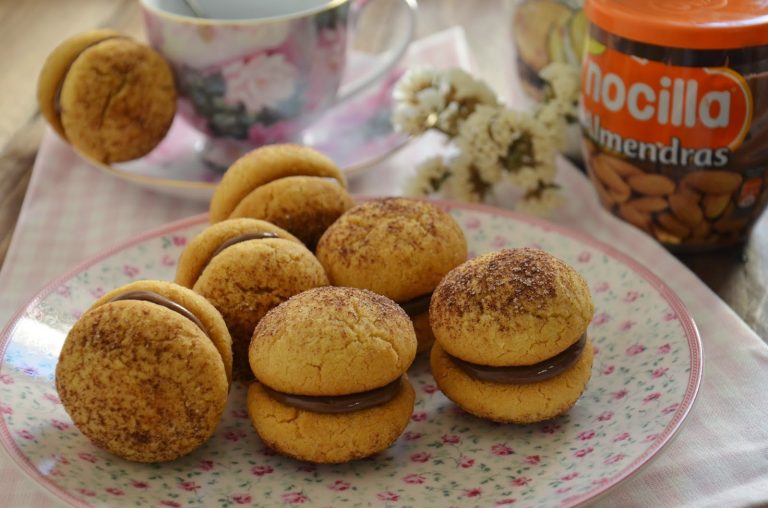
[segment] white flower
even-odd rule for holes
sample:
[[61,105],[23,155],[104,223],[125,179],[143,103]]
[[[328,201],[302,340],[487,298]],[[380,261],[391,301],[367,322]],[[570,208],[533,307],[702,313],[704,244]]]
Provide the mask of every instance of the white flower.
[[546,77],[551,80],[551,100],[535,114],[511,110],[500,104],[492,90],[485,84],[462,70],[434,71],[415,69],[406,74],[397,85],[394,93],[395,105],[393,120],[399,130],[415,134],[434,128],[444,133],[454,145],[455,153],[447,161],[438,156],[424,161],[407,185],[406,193],[410,195],[427,195],[436,192],[465,201],[478,202],[498,197],[497,190],[508,183],[519,189],[524,196],[518,207],[531,213],[546,214],[559,204],[560,195],[553,183],[556,171],[555,157],[565,124],[565,115],[572,114],[572,100],[578,92],[578,76],[555,66],[547,69]]
[[535,189],[538,187],[541,180],[538,168],[528,167],[523,167],[513,172],[506,172],[503,179],[511,183],[525,191],[530,191]]
[[449,164],[451,175],[447,183],[447,192],[450,197],[469,202],[483,202],[485,195],[486,187],[478,177],[476,167],[472,165],[473,160],[471,156],[463,152],[452,158]]
[[507,153],[508,143],[500,142],[491,134],[490,127],[501,112],[501,108],[481,105],[459,126],[459,133],[455,141],[461,152],[470,157],[484,179],[490,183],[498,182],[501,170],[500,159]]
[[511,110],[501,107],[478,106],[474,113],[461,125],[456,143],[462,152],[470,155],[483,180],[491,184],[498,182],[502,177],[528,190],[534,187],[539,180],[550,182],[554,177],[555,139],[552,138],[553,133],[528,113]]
[[536,118],[542,125],[546,126],[551,136],[553,144],[559,149],[564,149],[567,142],[567,131],[568,125],[566,118],[569,111],[563,109],[558,101],[550,101],[542,105],[536,114]]
[[273,55],[260,54],[250,59],[238,60],[222,68],[222,74],[226,84],[226,89],[224,99],[229,104],[242,104],[249,112],[258,113],[262,108],[272,106],[293,96],[295,92],[298,75],[298,69],[286,61],[284,56],[279,54]]
[[434,127],[451,136],[457,133],[459,123],[474,111],[475,107],[480,104],[497,105],[496,95],[484,82],[476,80],[463,70],[455,69],[440,71],[421,68],[410,69],[398,82],[393,91],[394,106],[393,123],[398,130],[414,135],[420,134],[430,128]]
[[576,111],[580,90],[579,71],[572,66],[564,63],[551,63],[540,72],[540,76],[548,83],[548,97],[536,113],[536,117],[550,129],[557,132],[555,138],[559,147],[564,146],[568,119],[577,117]]
[[552,94],[555,98],[563,100],[572,101],[578,100],[578,96],[580,92],[580,82],[579,69],[569,64],[558,62],[552,62],[539,72],[539,76],[548,83]]
[[404,192],[406,196],[424,196],[432,194],[439,190],[450,175],[450,168],[444,164],[442,157],[434,157],[424,161],[417,166],[415,174],[410,178],[406,184]]
[[406,72],[396,85],[393,91],[393,97],[395,104],[392,120],[397,130],[413,135],[421,134],[434,125],[438,115],[445,107],[445,97],[433,85],[436,71],[420,68],[413,68]]
[[397,104],[394,109],[392,116],[392,122],[397,132],[401,132],[415,136],[421,134],[427,130],[428,126],[427,122],[430,114],[421,107],[408,104]]
[[453,99],[457,101],[464,101],[470,99],[480,104],[495,105],[499,103],[496,95],[490,87],[483,81],[475,79],[472,75],[461,69],[457,68],[453,68],[445,71],[441,76],[441,88],[451,87],[453,92]]
[[393,90],[393,99],[397,102],[402,102],[417,103],[416,94],[425,89],[433,87],[434,80],[437,74],[436,70],[430,68],[420,67],[414,67],[407,70],[404,74],[398,81]]
[[521,212],[544,217],[549,216],[562,202],[562,196],[557,188],[549,187],[524,198],[517,202],[515,209]]

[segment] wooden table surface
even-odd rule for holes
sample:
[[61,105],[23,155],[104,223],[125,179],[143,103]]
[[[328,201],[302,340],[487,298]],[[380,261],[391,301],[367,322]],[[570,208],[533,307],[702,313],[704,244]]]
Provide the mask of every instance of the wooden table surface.
[[[37,111],[35,92],[37,75],[46,56],[61,40],[75,33],[97,27],[108,27],[143,38],[142,29],[137,0],[26,0],[22,2],[0,1],[0,59],[6,71],[0,74],[0,194],[0,263],[7,250],[29,179],[44,125]],[[743,248],[704,254],[680,256],[681,260],[697,274],[737,312],[764,340],[768,339],[768,298],[765,293],[768,282],[768,213],[755,227],[748,245]],[[509,12],[505,0],[420,0],[417,38],[459,24],[463,25],[480,74],[495,90],[507,90],[513,76],[504,55],[509,55],[511,45]]]

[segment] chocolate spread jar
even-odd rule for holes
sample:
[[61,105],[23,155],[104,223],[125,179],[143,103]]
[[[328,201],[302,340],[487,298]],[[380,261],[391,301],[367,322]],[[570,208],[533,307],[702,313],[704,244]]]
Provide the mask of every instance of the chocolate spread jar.
[[603,206],[675,250],[702,250],[742,243],[768,201],[768,1],[758,0],[587,0],[584,8],[590,24],[582,70],[581,118],[585,161]]

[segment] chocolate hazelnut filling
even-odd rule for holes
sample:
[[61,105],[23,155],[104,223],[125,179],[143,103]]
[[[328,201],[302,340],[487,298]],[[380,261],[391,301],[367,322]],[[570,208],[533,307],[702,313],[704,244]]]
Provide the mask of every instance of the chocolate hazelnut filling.
[[268,395],[279,402],[296,408],[313,412],[335,414],[346,413],[366,409],[387,403],[395,398],[401,389],[402,376],[391,383],[379,388],[364,392],[335,396],[310,396],[291,394],[277,391],[263,384],[262,386]]
[[417,297],[405,302],[399,303],[400,307],[412,318],[428,311],[429,309],[431,298],[433,293],[431,292]]
[[150,291],[137,290],[124,293],[113,298],[107,303],[112,302],[127,300],[147,301],[167,308],[179,314],[193,322],[197,326],[207,335],[209,335],[203,323],[189,310],[185,307],[175,302],[160,294]]
[[458,367],[470,376],[478,380],[504,384],[524,384],[540,382],[554,377],[569,369],[575,364],[582,353],[586,342],[586,333],[578,341],[562,352],[551,358],[536,364],[525,366],[503,366],[499,367],[480,365],[464,361],[451,355],[447,355]]
[[247,241],[261,239],[270,239],[281,238],[276,233],[263,231],[246,233],[232,237],[224,242],[215,249],[211,256],[212,259],[228,247]]

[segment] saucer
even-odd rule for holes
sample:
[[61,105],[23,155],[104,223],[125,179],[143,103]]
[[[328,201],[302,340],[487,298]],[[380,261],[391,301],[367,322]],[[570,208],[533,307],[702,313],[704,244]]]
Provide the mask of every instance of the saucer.
[[[373,165],[391,155],[406,144],[409,138],[404,134],[396,132],[390,120],[392,111],[392,90],[403,71],[397,69],[369,90],[332,108],[309,127],[298,142],[316,149],[328,156],[338,164],[348,177],[369,170]],[[82,153],[77,153],[97,168],[121,178],[162,193],[203,201],[209,200],[225,169],[207,162],[204,155],[208,141],[207,137],[178,115],[165,138],[152,152],[141,158],[127,162],[109,164],[97,161]]]

